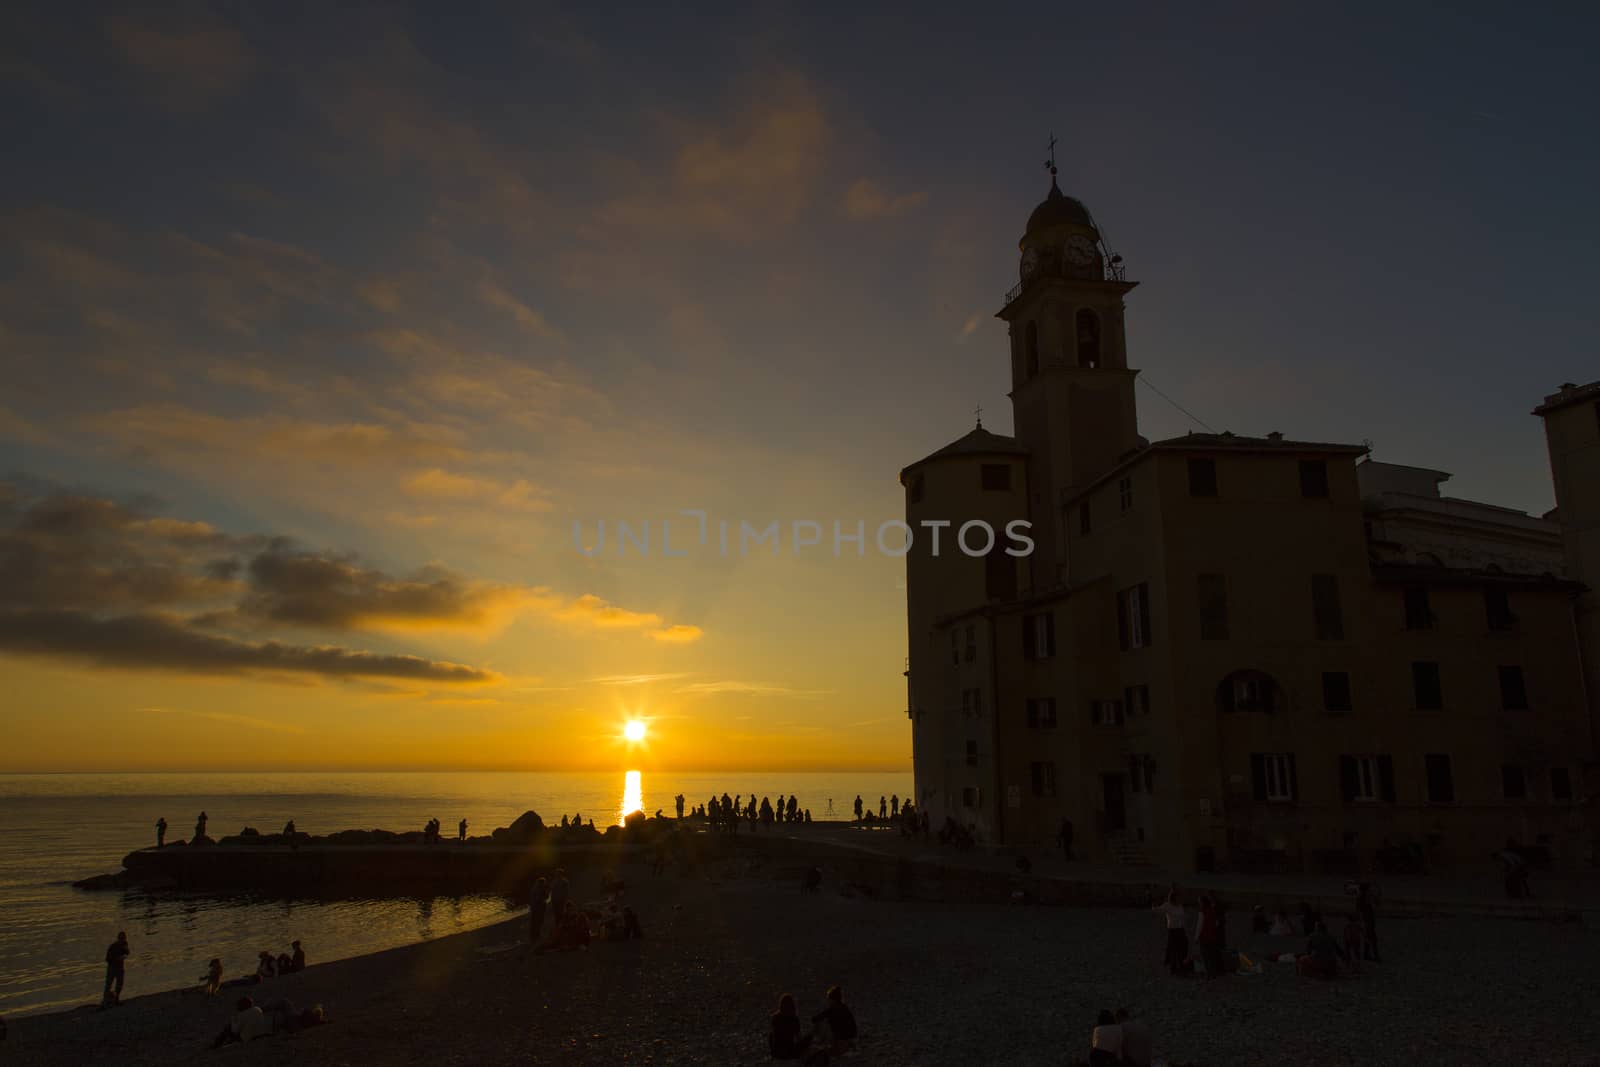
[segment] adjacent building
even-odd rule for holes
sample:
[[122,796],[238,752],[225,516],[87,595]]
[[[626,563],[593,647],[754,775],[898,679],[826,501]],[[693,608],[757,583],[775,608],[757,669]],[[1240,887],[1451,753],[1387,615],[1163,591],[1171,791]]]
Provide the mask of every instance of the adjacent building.
[[[1051,182],[1050,194],[1031,214],[1021,241],[1021,279],[998,314],[1009,326],[1014,438],[978,428],[901,471],[907,521],[919,534],[907,559],[908,687],[917,799],[937,825],[951,817],[993,843],[1049,845],[1067,820],[1080,856],[1193,868],[1335,871],[1440,869],[1485,863],[1508,842],[1545,851],[1556,865],[1593,863],[1600,640],[1600,383],[1564,387],[1537,408],[1547,428],[1559,507],[1546,517],[1441,495],[1448,473],[1371,461],[1364,445],[1204,432],[1153,442],[1139,436],[1123,318],[1131,283],[1086,208]],[[977,519],[997,531],[1024,519],[1035,545],[1028,555],[1009,554],[1005,537],[975,556],[959,549],[957,531]],[[939,552],[926,534],[944,521]]]

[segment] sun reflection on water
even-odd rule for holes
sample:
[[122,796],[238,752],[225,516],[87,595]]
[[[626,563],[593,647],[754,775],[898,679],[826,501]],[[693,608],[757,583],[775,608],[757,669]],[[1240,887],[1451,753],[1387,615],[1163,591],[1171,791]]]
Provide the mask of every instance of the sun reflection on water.
[[643,809],[642,784],[641,772],[636,770],[625,771],[625,782],[622,803],[619,814],[619,822],[625,820],[626,816],[632,813]]

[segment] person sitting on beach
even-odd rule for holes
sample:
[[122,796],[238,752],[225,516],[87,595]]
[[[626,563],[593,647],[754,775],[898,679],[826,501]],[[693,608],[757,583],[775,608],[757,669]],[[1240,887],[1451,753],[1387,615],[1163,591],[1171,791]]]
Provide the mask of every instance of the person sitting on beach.
[[843,1002],[841,988],[835,984],[826,991],[827,1008],[812,1017],[813,1025],[826,1021],[830,1029],[831,1042],[826,1051],[831,1055],[842,1055],[851,1049],[857,1036],[857,1026],[853,1013]]
[[1296,958],[1297,972],[1300,976],[1331,980],[1337,976],[1340,961],[1345,959],[1345,952],[1328,931],[1325,923],[1318,919],[1312,935],[1308,941],[1306,952]]
[[291,972],[298,972],[303,971],[306,967],[306,956],[300,940],[294,940],[291,944],[292,951],[290,969]]
[[264,1014],[249,996],[242,996],[236,1003],[236,1011],[226,1026],[213,1042],[213,1049],[231,1043],[246,1043],[256,1038],[270,1035],[274,1029],[272,1019]]
[[273,1032],[280,1033],[294,1033],[301,1030],[324,1024],[327,1020],[323,1007],[319,1004],[300,1011],[293,1002],[285,998],[280,998],[265,1005],[261,1011],[270,1020]]
[[1153,1057],[1150,1039],[1142,1027],[1133,1020],[1128,1009],[1120,1006],[1115,1013],[1115,1020],[1121,1031],[1123,1062],[1131,1067],[1151,1067]]
[[1121,1026],[1117,1025],[1113,1012],[1103,1009],[1098,1014],[1097,1023],[1091,1033],[1091,1050],[1088,1062],[1091,1067],[1115,1067],[1122,1062],[1123,1043]]
[[780,996],[778,1010],[772,1014],[770,1022],[769,1050],[773,1058],[779,1060],[804,1060],[810,1062],[817,1058],[809,1055],[809,1048],[813,1035],[809,1033],[802,1034],[795,1000],[791,994],[785,993]]
[[287,975],[292,973],[292,958],[286,953],[280,953],[275,959],[276,971],[279,976]]
[[206,974],[201,976],[203,992],[209,996],[217,994],[222,987],[223,975],[223,966],[219,958],[213,958],[209,962]]
[[1297,932],[1290,918],[1285,910],[1279,908],[1272,922],[1268,933],[1272,936],[1291,936]]
[[563,946],[570,948],[582,948],[589,944],[593,936],[587,916],[582,910],[569,902],[567,906],[566,918],[562,925]]
[[277,973],[277,967],[275,959],[269,951],[263,950],[258,955],[258,965],[256,972],[257,978],[264,979],[276,977]]

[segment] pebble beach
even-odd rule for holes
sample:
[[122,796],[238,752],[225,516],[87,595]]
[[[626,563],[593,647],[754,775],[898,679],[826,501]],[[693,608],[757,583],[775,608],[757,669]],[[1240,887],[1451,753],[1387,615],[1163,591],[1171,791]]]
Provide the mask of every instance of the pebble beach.
[[[18,1064],[239,1062],[489,1064],[754,1064],[767,1062],[767,1018],[781,992],[793,992],[804,1015],[821,1009],[825,988],[839,983],[861,1026],[859,1047],[845,1062],[893,1065],[1072,1064],[1086,1058],[1098,1009],[1128,1006],[1152,1037],[1157,1061],[1178,1064],[1600,1064],[1600,1014],[1595,1013],[1597,933],[1580,925],[1486,917],[1382,917],[1384,961],[1330,983],[1298,978],[1290,965],[1267,962],[1263,974],[1173,979],[1161,970],[1162,922],[1144,909],[876,900],[828,875],[820,893],[801,892],[797,869],[732,858],[707,869],[652,875],[643,863],[621,869],[646,937],[561,953],[529,954],[523,919],[400,949],[322,965],[297,973],[213,998],[191,992],[144,993],[139,986],[136,937],[124,1005],[96,1011],[92,988],[82,1009],[12,1020],[5,1059]],[[320,1028],[211,1050],[238,993],[324,1005],[331,1023]],[[1247,916],[1234,915],[1231,944],[1258,959],[1299,948],[1299,939],[1249,934]],[[575,879],[578,899],[599,897],[598,878]]]

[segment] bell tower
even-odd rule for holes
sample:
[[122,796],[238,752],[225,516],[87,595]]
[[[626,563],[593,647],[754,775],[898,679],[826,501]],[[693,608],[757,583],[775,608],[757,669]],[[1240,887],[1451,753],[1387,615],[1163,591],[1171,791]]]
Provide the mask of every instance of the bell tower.
[[1063,500],[1139,446],[1133,384],[1137,372],[1127,367],[1123,298],[1138,283],[1126,281],[1120,256],[1111,255],[1087,207],[1058,188],[1052,136],[1049,193],[1031,214],[1020,242],[1020,278],[996,316],[1009,323],[1014,421],[1017,442],[1030,452],[1029,509],[1035,531],[1032,584],[1037,590],[1065,582]]

